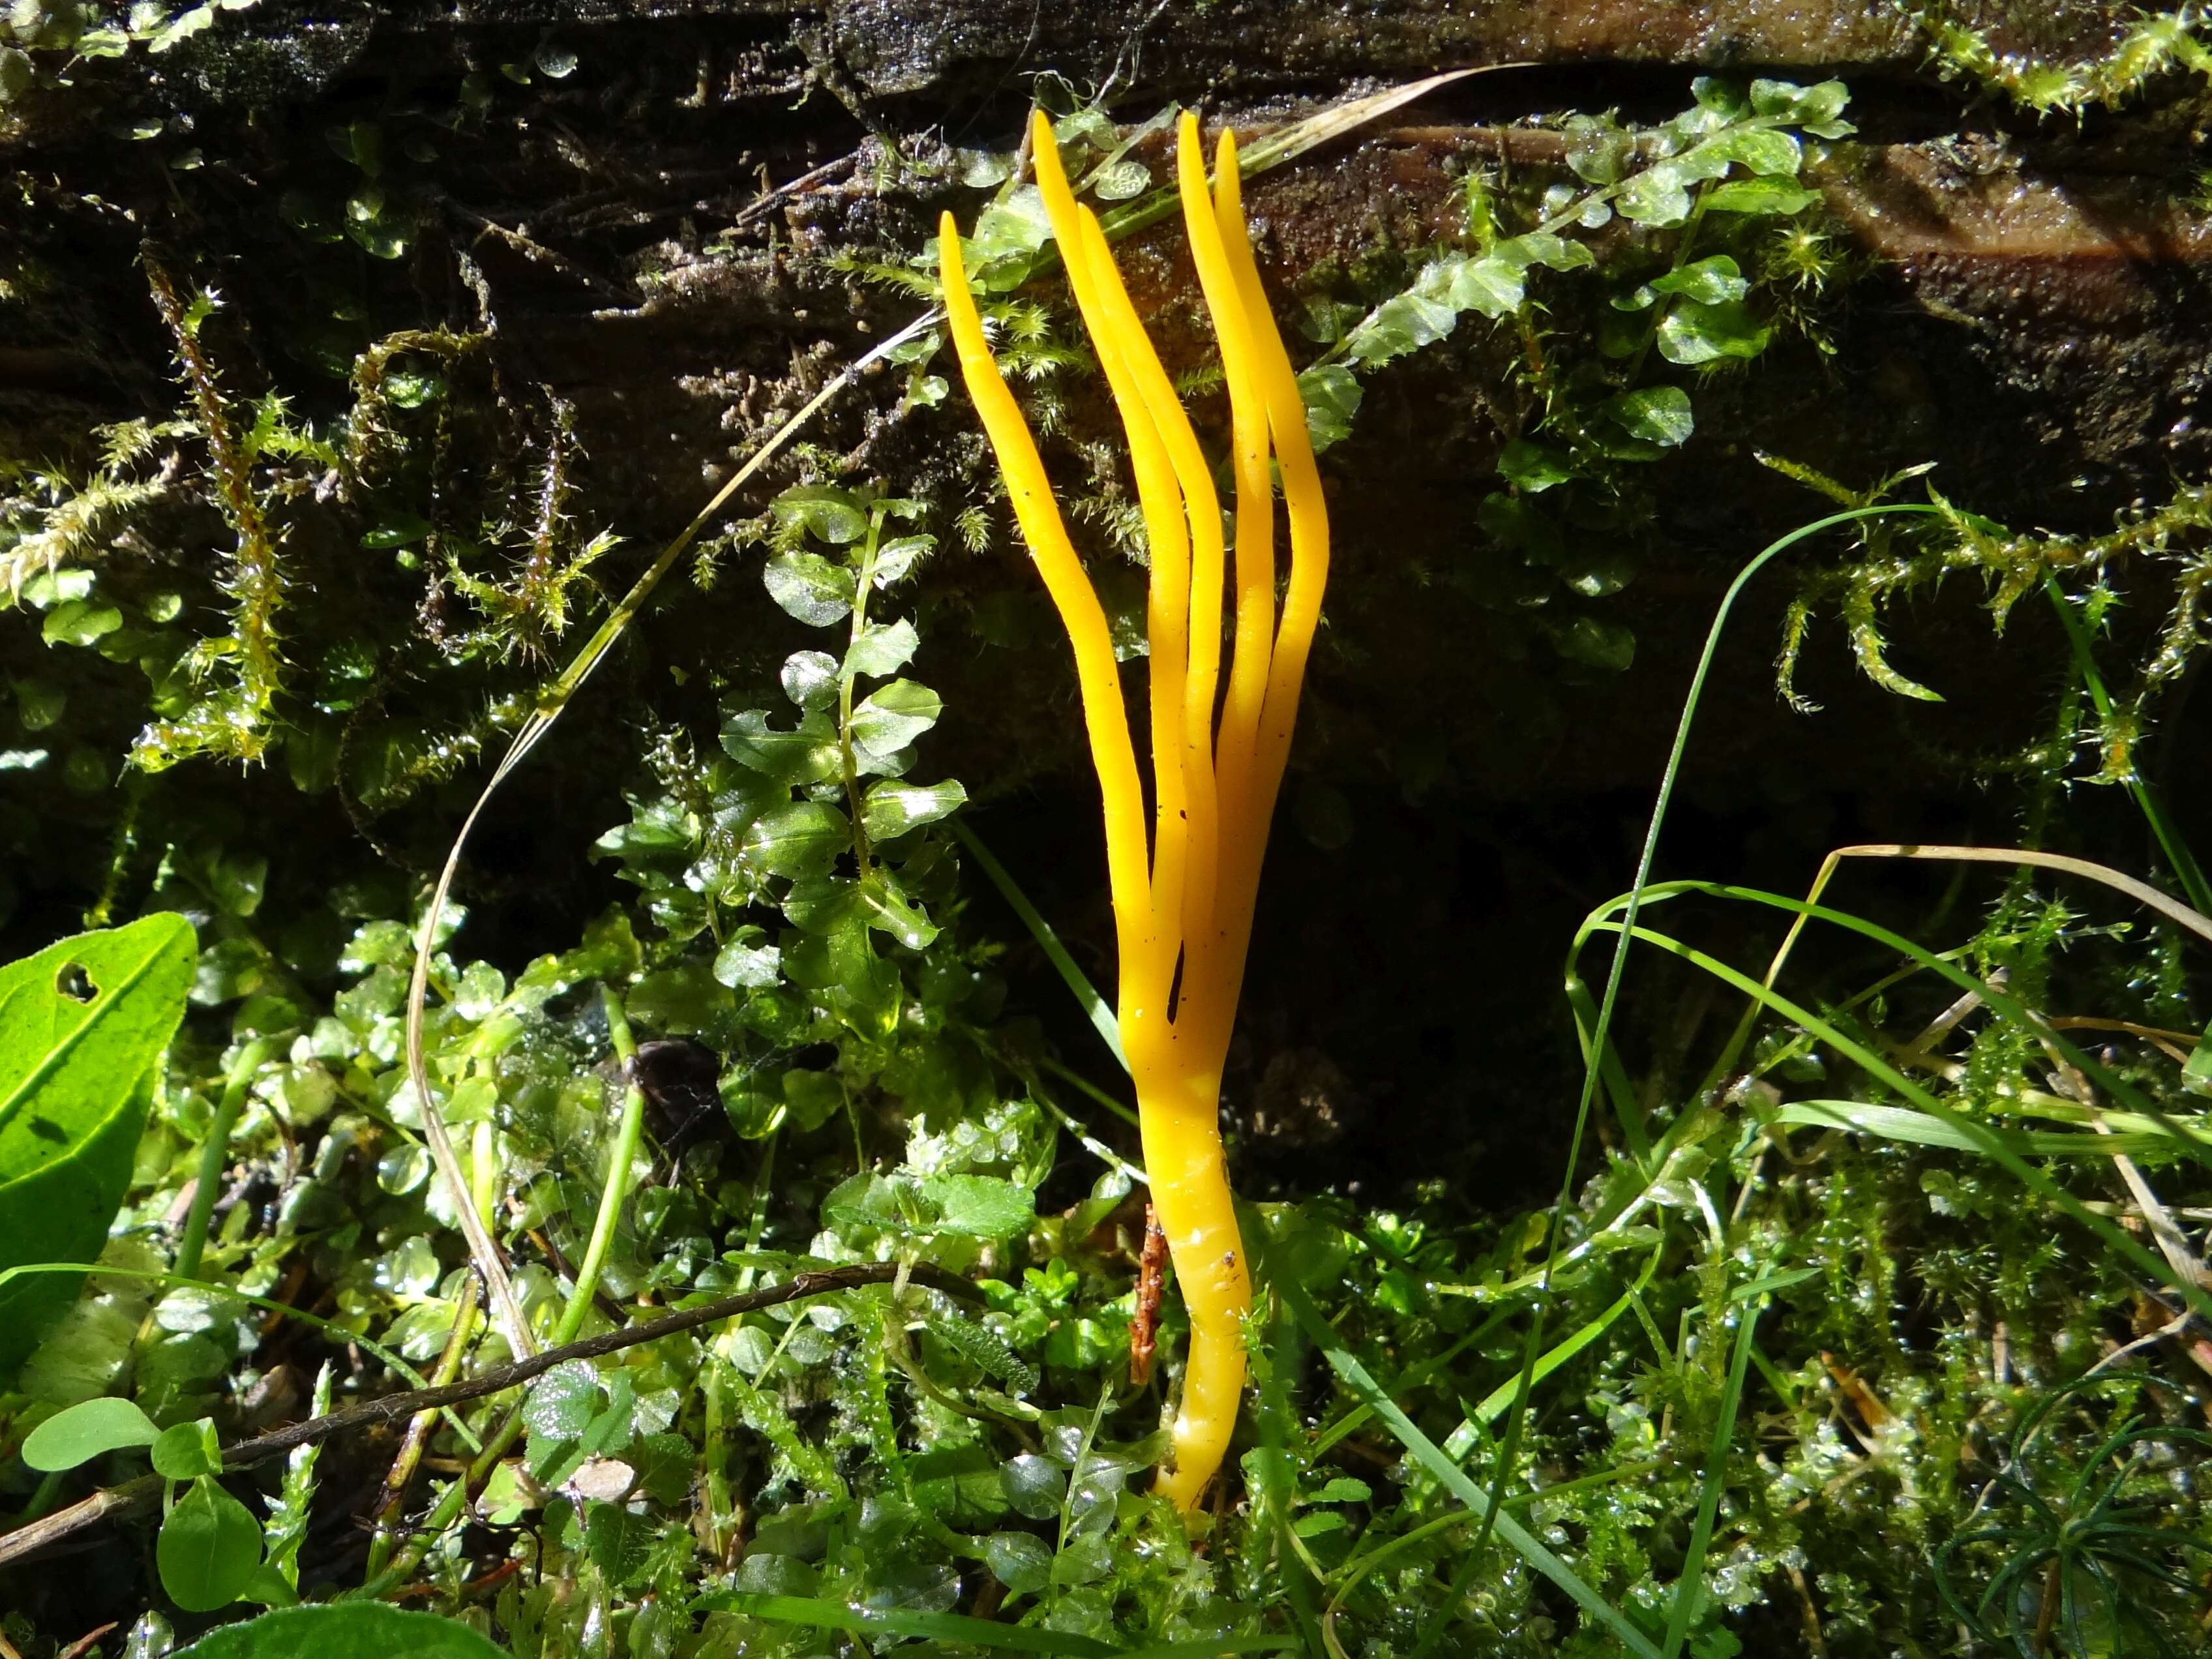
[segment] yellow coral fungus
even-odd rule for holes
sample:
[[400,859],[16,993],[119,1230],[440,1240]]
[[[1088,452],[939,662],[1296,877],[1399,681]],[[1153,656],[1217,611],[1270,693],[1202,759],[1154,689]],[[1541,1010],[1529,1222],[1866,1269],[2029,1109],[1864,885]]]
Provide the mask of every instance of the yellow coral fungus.
[[[1158,1487],[1185,1510],[1194,1505],[1224,1458],[1245,1372],[1241,1322],[1250,1304],[1249,1279],[1224,1168],[1218,1117],[1220,1081],[1247,958],[1259,876],[1326,580],[1329,535],[1294,374],[1261,286],[1243,219],[1235,141],[1224,133],[1209,193],[1195,117],[1182,118],[1177,166],[1184,221],[1228,384],[1236,487],[1234,649],[1222,687],[1223,593],[1229,559],[1213,480],[1190,422],[1115,269],[1097,218],[1073,197],[1047,119],[1038,115],[1033,134],[1038,181],[1075,297],[1123,423],[1152,556],[1148,616],[1153,833],[1146,837],[1143,789],[1105,616],[1067,534],[1036,447],[988,349],[950,215],[942,224],[940,259],[946,307],[964,380],[997,456],[1019,526],[1073,642],[1088,736],[1102,793],[1119,957],[1118,1018],[1138,1100],[1152,1192],[1190,1319],[1191,1338],[1172,1449]],[[1279,622],[1273,462],[1282,481],[1291,555]]]

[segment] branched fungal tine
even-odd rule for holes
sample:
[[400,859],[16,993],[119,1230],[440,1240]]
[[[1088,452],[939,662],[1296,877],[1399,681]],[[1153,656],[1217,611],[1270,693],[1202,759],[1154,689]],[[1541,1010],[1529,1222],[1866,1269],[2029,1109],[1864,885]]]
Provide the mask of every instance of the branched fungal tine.
[[[1155,830],[1148,840],[1136,760],[1104,614],[1065,528],[1037,448],[985,342],[951,216],[941,223],[940,262],[947,310],[963,379],[995,452],[1024,537],[1072,640],[1093,763],[1100,781],[1120,959],[1117,1014],[1137,1095],[1153,1200],[1190,1318],[1191,1337],[1170,1459],[1158,1486],[1182,1509],[1194,1507],[1226,1454],[1244,1379],[1241,1320],[1250,1306],[1249,1280],[1224,1162],[1218,1116],[1220,1081],[1244,971],[1260,871],[1327,576],[1326,514],[1294,375],[1261,289],[1243,221],[1234,140],[1223,136],[1214,187],[1209,191],[1195,117],[1185,115],[1179,135],[1179,176],[1185,222],[1223,359],[1231,410],[1237,501],[1232,653],[1217,730],[1227,553],[1212,478],[1190,422],[1119,277],[1097,216],[1076,202],[1042,113],[1031,132],[1039,184],[1076,299],[1121,418],[1150,547],[1150,722]],[[1279,622],[1273,471],[1280,471],[1288,511],[1291,559]]]

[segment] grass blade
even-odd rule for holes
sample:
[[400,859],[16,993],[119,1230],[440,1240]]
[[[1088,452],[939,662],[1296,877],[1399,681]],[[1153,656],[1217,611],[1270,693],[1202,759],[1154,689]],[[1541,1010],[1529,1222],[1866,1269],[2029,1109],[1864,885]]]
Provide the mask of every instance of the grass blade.
[[[2167,817],[2160,795],[2150,781],[2131,769],[2126,784],[2165,855],[2170,867],[2196,911],[2212,914],[2212,888],[2190,848]],[[2054,575],[2045,574],[2045,588],[2066,632],[2078,669],[2101,722],[2110,722],[2113,713],[2111,696],[2096,665],[2088,631]]]
[[772,1621],[864,1636],[898,1636],[1070,1659],[1212,1659],[1212,1656],[1281,1651],[1296,1646],[1291,1638],[1279,1636],[1218,1637],[1158,1644],[1131,1651],[1119,1649],[1093,1638],[958,1614],[904,1609],[865,1609],[828,1599],[720,1591],[694,1602],[694,1611],[726,1610]]
[[[1741,592],[1765,567],[1789,548],[1830,528],[1899,514],[1940,515],[1942,510],[1933,503],[1857,507],[1807,524],[1770,544],[1745,565],[1725,592],[1714,617],[1691,681],[1641,848],[1623,926],[1632,928],[1641,896],[1646,890],[1692,725],[1725,626]],[[1554,1217],[1566,1214],[1587,1123],[1606,1057],[1611,1054],[1610,1040],[1628,953],[1625,939],[1613,951],[1601,1000],[1584,1039],[1585,1066]],[[1528,1335],[1510,1416],[1501,1441],[1490,1514],[1495,1514],[1516,1448],[1542,1341],[1545,1305],[1540,1301]],[[1565,1229],[1554,1223],[1550,1231],[1541,1283],[1548,1293],[1561,1252]],[[1575,964],[1580,940],[1570,953],[1566,978],[1579,983]],[[1486,1533],[1475,1542],[1478,1553],[1486,1540]]]
[[1371,1409],[1419,1465],[1478,1516],[1482,1516],[1505,1543],[1640,1659],[1662,1659],[1658,1648],[1618,1609],[1606,1601],[1560,1559],[1507,1514],[1492,1505],[1492,1498],[1412,1421],[1346,1348],[1320,1315],[1303,1287],[1279,1274],[1275,1280],[1297,1322],[1348,1390]]
[[1115,1012],[1091,982],[1061,943],[1054,929],[1027,898],[1012,876],[963,820],[950,819],[949,825],[1036,939],[1125,1072],[1129,1068],[1121,1047]]
[[[2186,1283],[2161,1257],[2139,1243],[2111,1220],[2091,1211],[2014,1152],[1997,1131],[1949,1108],[1878,1054],[1825,1020],[1735,968],[1668,936],[1639,927],[1628,936],[1686,960],[1811,1032],[1930,1115],[1972,1139],[1981,1152],[1998,1163],[2044,1200],[2099,1236],[2117,1254],[2124,1257],[2150,1280],[2171,1286],[2198,1314],[2212,1318],[2212,1296],[2201,1286]],[[1620,932],[1621,922],[1595,923],[1595,931]]]
[[[1598,1339],[1633,1303],[1654,1276],[1661,1255],[1656,1250],[1632,1285],[1606,1310],[1544,1353],[1534,1370],[1532,1382],[1540,1382]],[[1444,1444],[1446,1454],[1458,1460],[1473,1449],[1475,1425],[1492,1422],[1511,1405],[1518,1389],[1518,1374],[1514,1380],[1499,1385],[1480,1401]]]
[[[2127,1106],[2142,1124],[2155,1126],[2169,1146],[2212,1169],[2212,1142],[2163,1113],[2135,1086],[2044,1021],[2005,991],[1968,975],[1948,958],[1863,917],[1793,897],[1729,884],[1689,880],[1657,884],[1646,890],[1646,899],[1658,901],[1692,892],[1736,901],[1754,902],[1796,913],[1801,924],[1807,920],[1823,920],[1873,939],[1959,988],[1978,996],[1996,1014],[2049,1043],[2073,1066]],[[1626,904],[1623,896],[1592,914],[1601,916]]]
[[[1913,1144],[1979,1153],[1983,1144],[1917,1110],[1850,1100],[1817,1099],[1786,1103],[1778,1109],[1775,1121],[1791,1125],[1833,1128]],[[2021,1156],[2131,1156],[2166,1148],[2166,1138],[2153,1132],[2117,1133],[2106,1135],[2059,1132],[1991,1131]]]
[[1705,1595],[1701,1570],[1714,1532],[1719,1498],[1726,1483],[1726,1468],[1747,1376],[1757,1321],[1767,1301],[1761,1294],[1753,1304],[1741,1309],[1726,1385],[1721,1400],[1695,1522],[1671,1604],[1662,1659],[1676,1659]]

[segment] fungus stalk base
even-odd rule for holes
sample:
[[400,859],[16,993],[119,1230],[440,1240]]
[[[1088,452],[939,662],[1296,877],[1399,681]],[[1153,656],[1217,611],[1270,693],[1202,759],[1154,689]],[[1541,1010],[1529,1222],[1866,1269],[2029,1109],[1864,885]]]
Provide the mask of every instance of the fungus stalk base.
[[1190,1339],[1170,1461],[1161,1471],[1156,1488],[1184,1510],[1194,1507],[1225,1456],[1237,1414],[1246,1368],[1242,1319],[1251,1301],[1249,1275],[1227,1176],[1219,1125],[1219,1071],[1191,1075],[1175,1066],[1149,1065],[1132,1055],[1144,1153],[1157,1217],[1165,1235],[1190,1324]]

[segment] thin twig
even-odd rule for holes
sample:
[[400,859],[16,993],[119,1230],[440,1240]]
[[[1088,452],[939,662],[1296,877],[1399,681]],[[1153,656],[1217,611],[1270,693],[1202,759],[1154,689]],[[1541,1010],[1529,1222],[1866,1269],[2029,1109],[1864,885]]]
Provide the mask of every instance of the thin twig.
[[[964,1279],[926,1264],[869,1263],[800,1273],[783,1285],[708,1302],[650,1321],[556,1347],[474,1377],[437,1387],[398,1393],[361,1403],[238,1443],[224,1450],[225,1471],[242,1468],[355,1427],[388,1425],[417,1413],[498,1394],[532,1380],[568,1361],[588,1359],[794,1300],[889,1282],[899,1277],[963,1299],[980,1303],[982,1293]],[[146,1506],[158,1497],[163,1483],[160,1476],[146,1476],[104,1491],[0,1537],[0,1567],[117,1515]]]

